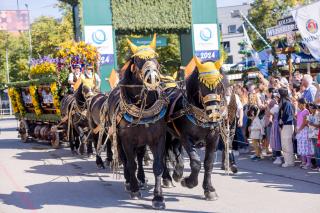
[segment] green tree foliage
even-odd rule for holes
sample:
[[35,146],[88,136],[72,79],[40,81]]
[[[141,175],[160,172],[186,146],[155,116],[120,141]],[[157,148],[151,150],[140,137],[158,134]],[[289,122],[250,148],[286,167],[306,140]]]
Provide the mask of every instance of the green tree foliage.
[[59,21],[51,17],[42,16],[35,21],[32,25],[32,33],[33,53],[33,57],[45,56],[46,55],[51,55],[55,53],[59,44],[67,40],[72,39],[72,28],[67,28],[69,24],[68,22]]
[[[157,47],[156,52],[157,52],[159,56],[158,60],[161,65],[161,73],[171,75],[178,70],[180,65],[181,65],[180,48],[179,36],[175,34],[165,34],[161,36],[164,36],[168,38],[168,46],[164,47]],[[130,50],[127,42],[127,38],[140,37],[142,36],[132,35],[129,36],[125,35],[120,35],[118,36],[117,37],[117,48],[118,60],[118,64],[120,68],[129,60],[132,54]]]
[[[265,36],[267,28],[277,25],[277,20],[286,15],[289,15],[289,10],[295,6],[304,4],[310,2],[306,0],[279,0],[275,1],[267,0],[255,0],[253,3],[248,15],[248,18],[250,21],[256,28],[262,36]],[[255,32],[249,28],[248,33],[252,40],[254,45],[255,49],[259,50],[266,46],[264,44],[257,36]]]
[[[54,55],[57,50],[57,48],[60,43],[73,38],[72,17],[71,6],[65,3],[59,2],[58,7],[63,11],[63,17],[59,20],[52,17],[48,17],[44,16],[40,17],[33,22],[31,27],[32,43],[33,50],[32,58],[38,58],[47,55]],[[6,60],[5,56],[6,52],[6,48],[8,48],[9,61],[10,79],[11,82],[24,80],[28,79],[29,61],[29,37],[28,32],[24,32],[8,33],[0,30],[0,40],[5,42],[0,42],[0,83],[6,83]]]
[[0,83],[6,83],[6,48],[8,51],[8,56],[10,75],[10,81],[24,80],[27,78],[28,62],[28,51],[29,53],[28,45],[28,41],[26,33],[20,33],[10,34],[2,31],[0,34],[0,39],[5,42],[0,42]]

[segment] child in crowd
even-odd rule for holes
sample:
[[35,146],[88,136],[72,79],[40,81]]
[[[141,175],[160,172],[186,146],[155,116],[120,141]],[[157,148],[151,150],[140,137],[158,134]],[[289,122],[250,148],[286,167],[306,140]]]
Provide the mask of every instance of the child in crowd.
[[297,124],[296,129],[297,127],[297,133],[296,137],[297,141],[297,148],[298,153],[301,157],[301,161],[302,161],[301,167],[304,169],[309,169],[311,166],[311,157],[313,154],[312,146],[310,141],[308,137],[308,124],[307,117],[309,116],[309,112],[307,108],[306,107],[306,101],[303,97],[298,100],[298,106],[299,110],[297,114]]
[[316,162],[316,170],[317,168],[320,172],[320,147],[317,146],[318,141],[318,137],[320,125],[320,115],[318,111],[317,110],[318,106],[316,104],[310,103],[309,106],[310,114],[307,119],[308,123],[309,130],[308,133],[308,138],[311,140],[315,154]]
[[258,115],[259,114],[259,110],[257,106],[252,106],[250,110],[249,114],[252,120],[252,122],[249,128],[250,134],[250,138],[252,141],[255,151],[255,155],[250,158],[254,161],[257,161],[261,159],[261,140],[263,136],[264,128],[263,121],[261,120],[260,119]]

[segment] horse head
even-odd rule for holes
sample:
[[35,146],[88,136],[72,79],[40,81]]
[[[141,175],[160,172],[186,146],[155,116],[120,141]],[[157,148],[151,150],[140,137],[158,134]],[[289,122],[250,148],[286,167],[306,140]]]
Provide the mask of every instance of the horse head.
[[204,109],[211,122],[215,122],[222,119],[222,110],[221,106],[223,102],[224,98],[224,86],[222,81],[224,76],[219,71],[222,64],[222,60],[214,62],[209,61],[202,63],[199,58],[195,57],[194,58],[196,65],[196,70],[194,74],[197,78],[197,82],[195,85],[197,86],[195,94],[199,95],[198,96],[198,102],[200,107]]
[[149,45],[135,46],[137,45],[133,44],[128,38],[128,42],[133,55],[131,59],[131,72],[133,72],[140,83],[144,85],[148,90],[155,90],[159,87],[160,83],[160,66],[156,58],[157,58],[157,53],[155,52],[156,44],[156,35],[155,33],[153,39]]
[[82,94],[85,99],[87,99],[93,96],[94,96],[94,94],[91,88],[85,85],[83,85],[82,88]]

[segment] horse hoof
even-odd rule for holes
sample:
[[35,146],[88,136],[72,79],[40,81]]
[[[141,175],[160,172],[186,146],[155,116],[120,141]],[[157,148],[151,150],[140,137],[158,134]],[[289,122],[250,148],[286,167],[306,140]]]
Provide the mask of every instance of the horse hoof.
[[130,193],[131,199],[136,200],[140,199],[141,198],[141,194],[138,190],[137,192],[132,192]]
[[175,173],[173,173],[172,178],[173,178],[175,182],[180,182],[182,178],[182,176]]
[[76,151],[75,150],[71,151],[72,155],[78,155],[80,154]]
[[197,187],[197,183],[191,183],[188,178],[183,178],[181,181],[181,185],[184,187],[186,187],[190,189],[195,187],[196,185]]
[[125,190],[126,192],[130,192],[131,191],[130,188],[130,183],[125,183]]
[[174,186],[171,180],[165,179],[163,179],[163,188],[173,188]]
[[107,167],[111,167],[112,163],[112,161],[108,160],[106,160],[106,165]]
[[97,164],[97,168],[100,169],[105,169],[105,166],[102,164]]
[[157,197],[153,198],[152,202],[152,206],[153,208],[158,210],[165,209],[165,203],[163,198],[161,197]]
[[139,181],[139,189],[142,190],[146,190],[147,188],[147,184],[145,183],[143,183]]
[[206,192],[204,192],[205,198],[207,201],[214,201],[218,200],[218,196],[216,192],[212,192],[208,191]]
[[235,175],[238,171],[238,169],[236,165],[231,165],[231,167],[230,168],[231,170]]

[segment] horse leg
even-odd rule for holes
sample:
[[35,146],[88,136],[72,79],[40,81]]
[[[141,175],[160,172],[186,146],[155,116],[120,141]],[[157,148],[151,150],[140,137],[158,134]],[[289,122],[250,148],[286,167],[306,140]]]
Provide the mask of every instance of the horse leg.
[[96,164],[99,169],[105,169],[105,167],[102,159],[98,152],[97,148],[98,134],[92,134],[91,136],[93,145],[96,151]]
[[106,160],[106,164],[107,166],[111,166],[111,165],[113,158],[112,146],[111,141],[109,138],[106,142],[107,143],[106,146],[106,157],[107,155]]
[[189,176],[182,179],[181,184],[184,187],[193,188],[198,185],[198,175],[200,171],[201,167],[201,163],[199,155],[197,154],[195,146],[193,145],[191,140],[187,139],[183,139],[183,144],[188,155],[190,159],[191,174]]
[[126,161],[125,170],[126,168],[130,178],[129,180],[130,186],[130,194],[132,199],[138,199],[141,197],[141,193],[139,192],[139,188],[138,181],[136,176],[137,164],[135,158],[136,158],[136,154],[135,150],[136,150],[130,143],[130,141],[127,141],[127,143],[122,143],[126,158]]
[[151,165],[150,164],[151,159],[149,155],[149,151],[148,153],[149,149],[150,148],[146,147],[146,150],[144,154],[144,164],[147,166]]
[[213,164],[215,153],[215,145],[219,137],[217,133],[214,137],[209,137],[206,141],[205,157],[204,162],[204,178],[202,187],[203,187],[206,200],[216,200],[218,199],[218,195],[216,193],[215,189],[212,185],[211,180],[211,176],[213,168]]
[[[130,176],[127,166],[127,159],[123,148],[120,142],[119,144],[118,142],[117,147],[118,147],[119,159],[120,160],[123,162],[123,169],[125,181],[125,190],[126,192],[130,192]],[[110,142],[111,143],[112,143],[111,139]]]
[[165,133],[158,141],[154,142],[153,143],[150,147],[153,154],[153,160],[154,158],[153,165],[153,171],[155,178],[154,196],[152,200],[152,204],[153,208],[158,209],[164,209],[165,207],[164,197],[163,197],[162,193],[161,180],[162,174],[164,170],[164,164],[165,144]]
[[137,156],[138,168],[137,177],[139,181],[139,185],[140,189],[144,190],[146,188],[145,183],[146,183],[145,178],[145,174],[143,166],[143,161],[145,154],[146,150],[146,146],[143,146],[137,149]]
[[88,139],[87,142],[87,154],[89,158],[92,158],[93,156],[93,148],[92,143],[93,143],[91,139]]
[[179,139],[174,139],[173,144],[173,148],[174,154],[176,157],[176,162],[172,177],[176,182],[180,182],[181,178],[182,180],[184,167],[184,162],[182,154],[182,145]]
[[166,149],[165,157],[164,170],[162,175],[163,183],[163,187],[166,188],[170,188],[174,187],[170,173],[169,166],[170,168],[170,162],[172,162],[175,166],[175,158],[173,150],[172,141],[172,140],[171,136],[167,134],[166,141],[166,146],[165,151]]

